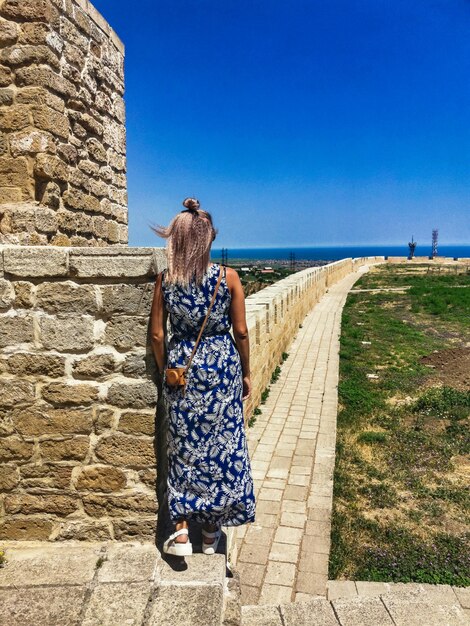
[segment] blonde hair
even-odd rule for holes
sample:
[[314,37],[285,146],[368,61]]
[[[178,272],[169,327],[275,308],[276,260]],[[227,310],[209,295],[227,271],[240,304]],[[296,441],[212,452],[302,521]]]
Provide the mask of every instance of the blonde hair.
[[154,232],[161,237],[167,239],[167,255],[168,269],[165,282],[187,286],[193,280],[200,285],[209,265],[211,244],[215,238],[216,234],[210,213],[199,208],[200,204],[196,198],[186,198],[183,202],[185,209],[175,216],[168,227],[159,226],[151,227]]

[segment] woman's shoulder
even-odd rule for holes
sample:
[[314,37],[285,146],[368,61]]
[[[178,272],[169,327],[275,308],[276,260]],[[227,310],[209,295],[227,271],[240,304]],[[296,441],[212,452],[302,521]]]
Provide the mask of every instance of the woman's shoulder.
[[225,266],[226,272],[226,278],[228,286],[231,287],[234,283],[239,281],[239,277],[238,273],[234,268],[227,266]]

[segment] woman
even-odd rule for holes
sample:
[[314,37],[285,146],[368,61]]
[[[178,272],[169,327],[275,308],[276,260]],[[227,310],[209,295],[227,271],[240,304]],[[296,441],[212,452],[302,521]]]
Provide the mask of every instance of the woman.
[[[210,214],[202,210],[197,199],[187,198],[183,203],[185,209],[177,215],[168,226],[154,229],[157,234],[167,239],[167,255],[168,269],[157,276],[151,314],[151,330],[152,346],[159,372],[163,375],[162,390],[169,417],[168,450],[168,500],[170,516],[177,529],[164,543],[163,549],[166,553],[184,556],[193,553],[188,534],[188,519],[202,522],[203,553],[215,554],[221,534],[221,525],[235,526],[254,521],[255,505],[252,476],[245,435],[242,400],[249,397],[251,390],[249,359],[249,342],[246,322],[244,292],[237,271],[210,262],[210,248],[216,234]],[[218,283],[222,274],[205,327],[187,373],[185,388],[169,386],[164,375],[166,367],[185,367],[192,352]],[[165,333],[167,314],[170,320],[170,338],[166,349]],[[235,343],[229,332],[232,325]]]

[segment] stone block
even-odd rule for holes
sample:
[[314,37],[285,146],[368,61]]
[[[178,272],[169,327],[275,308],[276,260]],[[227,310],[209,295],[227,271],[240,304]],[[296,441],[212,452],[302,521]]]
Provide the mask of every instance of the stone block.
[[34,341],[33,322],[33,317],[28,313],[16,313],[16,310],[13,314],[7,313],[0,316],[0,348],[17,345],[20,343],[28,343]]
[[147,315],[150,311],[154,288],[153,282],[142,285],[118,284],[101,287],[102,301],[102,311],[108,315],[114,314],[139,315]]
[[157,392],[156,385],[152,382],[139,382],[127,383],[124,378],[123,382],[115,383],[109,386],[108,393],[107,402],[118,407],[131,409],[140,408],[149,408],[157,404]]
[[11,21],[7,21],[2,19],[0,29],[0,46],[7,46],[13,43],[17,40],[19,31],[19,27],[16,23]]
[[106,555],[107,558],[99,569],[97,578],[100,583],[117,583],[145,581],[152,581],[156,576],[156,582],[159,582],[159,573],[156,574],[156,563],[160,561],[158,551],[154,545],[144,545],[134,542],[125,545],[119,544],[113,544],[109,545]]
[[146,468],[138,472],[139,480],[143,483],[152,488],[156,488],[157,477],[157,473],[156,468]]
[[158,508],[157,504],[156,495],[150,494],[139,493],[132,495],[100,495],[83,493],[82,498],[83,506],[86,514],[93,517],[112,516],[120,516],[142,514],[155,514]]
[[76,383],[70,384],[59,382],[52,382],[42,386],[41,391],[42,398],[47,402],[54,404],[64,405],[84,405],[92,403],[98,399],[99,388],[95,385],[83,383]]
[[[0,188],[0,204],[17,203],[22,200],[22,188],[20,187],[5,186],[5,187]],[[0,235],[2,231],[5,235],[8,231],[4,229],[4,220],[0,220]],[[5,237],[4,239],[5,243],[7,240]],[[1,154],[1,148],[0,151]]]
[[327,584],[327,596],[328,600],[335,600],[339,598],[347,598],[354,597],[358,596],[355,582],[348,580],[329,580]]
[[145,346],[147,342],[147,334],[149,321],[145,318],[128,317],[120,316],[115,316],[106,324],[105,338],[105,342],[118,350],[129,350],[135,347]]
[[0,309],[8,309],[14,301],[15,297],[15,291],[11,282],[0,277]]
[[59,377],[64,375],[65,365],[65,357],[54,354],[45,354],[39,353],[26,352],[22,353],[15,353],[8,357],[7,364],[9,371],[13,374],[20,375],[24,374],[29,375],[35,375],[53,377]]
[[[65,191],[62,197],[65,206],[76,210],[94,212],[100,212],[100,204],[98,199],[93,196],[85,193],[79,189],[69,186],[69,189]],[[80,274],[75,271],[75,265],[71,265],[71,274],[80,276]]]
[[95,289],[93,285],[78,285],[70,281],[65,282],[44,282],[37,286],[36,295],[36,306],[50,313],[72,313],[93,314],[97,312],[97,306]]
[[355,597],[357,598],[337,599],[332,602],[335,612],[342,626],[362,626],[368,623],[374,624],[374,626],[395,626],[379,597]]
[[63,465],[51,463],[45,463],[39,462],[37,463],[26,464],[20,466],[21,482],[21,487],[26,488],[32,487],[34,488],[41,487],[39,488],[67,490],[70,488],[73,467],[70,465]]
[[57,494],[49,494],[35,495],[22,493],[20,494],[10,494],[5,496],[4,501],[5,511],[8,515],[17,513],[25,515],[39,513],[46,513],[61,516],[65,516],[74,512],[77,508],[79,500],[76,496],[72,496]]
[[66,352],[73,351],[82,351],[92,349],[94,342],[94,318],[87,316],[80,316],[76,314],[58,314],[57,316],[41,315],[39,319],[40,339],[44,348]]
[[96,434],[100,434],[107,430],[115,427],[118,418],[115,415],[115,410],[113,409],[102,407],[96,407],[95,410],[94,429]]
[[67,519],[60,522],[59,528],[54,532],[54,539],[57,541],[67,541],[71,540],[82,541],[95,541],[99,542],[113,540],[110,521],[102,521],[96,520],[90,521],[86,519]]
[[261,605],[259,606],[253,605],[244,605],[242,608],[242,624],[249,626],[284,626],[278,606]]
[[150,582],[119,582],[96,586],[93,590],[81,622],[81,626],[115,626],[119,624],[142,624],[150,590]]
[[[27,188],[29,181],[28,163],[26,157],[21,157],[13,158],[5,156],[0,158],[0,186]],[[4,233],[3,228],[3,220],[2,223],[2,229]]]
[[35,154],[39,152],[55,152],[56,148],[51,134],[41,130],[34,130],[28,129],[15,133],[11,133],[8,138],[10,145],[11,154],[15,157],[24,155]]
[[[70,129],[70,125],[67,116],[45,105],[39,105],[32,108],[33,121],[35,126],[40,129],[48,131],[55,135],[64,139],[68,139]],[[43,162],[39,165],[40,169],[49,172],[54,171],[61,175],[61,180],[67,180],[66,173],[66,169],[64,165],[58,165],[55,161],[50,162],[44,157]]]
[[57,18],[58,11],[49,0],[4,0],[0,10],[0,14],[7,19],[50,22]]
[[[76,88],[73,83],[54,71],[50,67],[32,66],[19,67],[15,72],[16,82],[19,87],[26,86],[44,87],[48,88],[62,96],[71,97],[76,97]],[[65,122],[62,122],[62,127],[59,133],[63,133],[64,126]],[[40,123],[47,124],[47,120],[43,118]]]
[[142,540],[146,540],[154,542],[156,537],[156,524],[155,513],[147,517],[141,514],[137,517],[121,518],[112,519],[113,535],[115,540],[120,541],[128,541],[136,539]]
[[223,602],[223,590],[221,585],[183,587],[176,584],[161,587],[151,606],[151,612],[149,617],[148,626],[175,626],[175,624],[184,623],[194,626],[220,626],[222,620]]
[[0,474],[0,491],[10,491],[14,489],[18,485],[20,478],[19,470],[16,466],[3,464],[2,467],[2,471]]
[[82,278],[97,278],[101,277],[118,278],[124,278],[147,277],[152,274],[152,260],[149,255],[116,257],[112,256],[88,256],[83,254],[79,256],[71,253],[70,258],[70,271],[72,275]]
[[73,364],[72,372],[75,378],[87,378],[96,380],[107,376],[115,372],[117,365],[114,356],[109,353],[103,353],[101,354],[93,354],[77,360]]
[[[39,105],[46,105],[60,112],[64,112],[65,108],[64,99],[52,93],[43,87],[35,86],[30,87],[23,87],[16,92],[16,99],[17,103]],[[49,28],[46,26],[46,34],[43,36],[49,36],[49,42],[51,41]],[[23,31],[25,27],[23,23]]]
[[[35,541],[26,543],[25,547],[17,546],[10,551],[7,547],[8,568],[2,571],[2,586],[7,587],[18,587],[26,584],[29,589],[31,602],[31,591],[34,595],[44,586],[51,586],[56,592],[62,585],[69,590],[76,585],[87,586],[94,577],[98,560],[100,555],[101,546],[92,544],[72,545],[53,543],[44,543]],[[54,624],[64,624],[61,619]]]
[[[9,89],[0,89],[0,106],[11,106],[13,103],[13,94],[14,94],[13,90]],[[1,32],[0,34],[0,39],[1,37]]]
[[34,164],[34,174],[36,178],[50,179],[62,181],[67,181],[69,177],[67,166],[60,157],[48,154],[38,154]]
[[65,39],[69,41],[80,49],[83,54],[88,54],[88,41],[87,37],[82,34],[68,18],[62,15],[60,20],[61,30],[61,34]]
[[60,70],[60,62],[57,56],[51,50],[48,46],[42,45],[16,45],[3,48],[0,53],[0,63],[9,66],[13,66],[29,64],[42,64],[50,66],[56,70]]
[[132,411],[130,412],[123,412],[119,419],[118,430],[127,434],[142,434],[152,436],[155,432],[155,412]]
[[65,409],[55,409],[44,405],[20,409],[15,409],[12,411],[11,418],[17,433],[24,436],[40,436],[50,434],[68,434],[74,433],[90,434],[92,427],[92,413],[91,409],[75,409],[71,408]]
[[43,461],[51,461],[74,460],[83,461],[87,455],[89,450],[89,437],[80,435],[75,435],[74,437],[60,440],[46,440],[40,442],[40,454]]
[[30,123],[29,107],[25,105],[13,105],[0,112],[0,129],[7,131],[17,131],[22,129],[29,125]]
[[107,152],[105,148],[100,141],[95,138],[91,138],[86,141],[86,145],[90,156],[95,160],[106,164],[108,160],[107,156]]
[[[16,540],[20,541],[29,540],[48,540],[52,531],[54,523],[49,518],[35,517],[29,518],[5,518],[0,525],[0,540]],[[0,609],[0,624],[3,618],[1,611],[7,609],[3,603]],[[12,624],[9,620],[5,623]],[[7,611],[10,617],[12,615]],[[30,594],[28,596],[30,602]]]
[[120,469],[116,467],[105,466],[101,465],[89,465],[81,468],[75,482],[75,486],[78,491],[89,491],[110,492],[122,490],[126,485],[127,481],[125,473]]
[[3,378],[0,381],[0,407],[11,407],[34,402],[35,398],[35,388],[33,383],[25,380],[8,378],[9,379]]
[[24,462],[30,459],[33,453],[34,447],[34,443],[24,441],[22,438],[15,435],[0,438],[0,461],[2,462],[20,461]]
[[156,372],[156,367],[153,355],[148,355],[143,351],[140,352],[127,354],[122,365],[122,372],[124,376],[134,378],[144,378],[149,374],[154,375]]
[[25,277],[32,277],[65,276],[67,273],[67,251],[48,248],[26,248],[22,246],[16,246],[14,247],[6,247],[4,251],[4,271],[14,276]]
[[283,626],[310,626],[313,622],[323,626],[340,626],[336,618],[330,603],[325,599],[318,598],[310,601],[287,604],[281,606],[280,610],[283,620]]
[[136,469],[140,469],[155,466],[156,462],[153,439],[150,437],[140,437],[128,435],[116,434],[102,437],[96,445],[94,451],[96,458],[105,463],[122,467],[128,467]]

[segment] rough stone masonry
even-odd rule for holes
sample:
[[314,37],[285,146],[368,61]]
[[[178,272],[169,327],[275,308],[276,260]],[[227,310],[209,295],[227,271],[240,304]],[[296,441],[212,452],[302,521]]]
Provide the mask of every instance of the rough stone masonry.
[[98,246],[126,244],[128,240],[124,83],[124,46],[115,33],[88,0],[0,0],[0,243],[72,246]]

